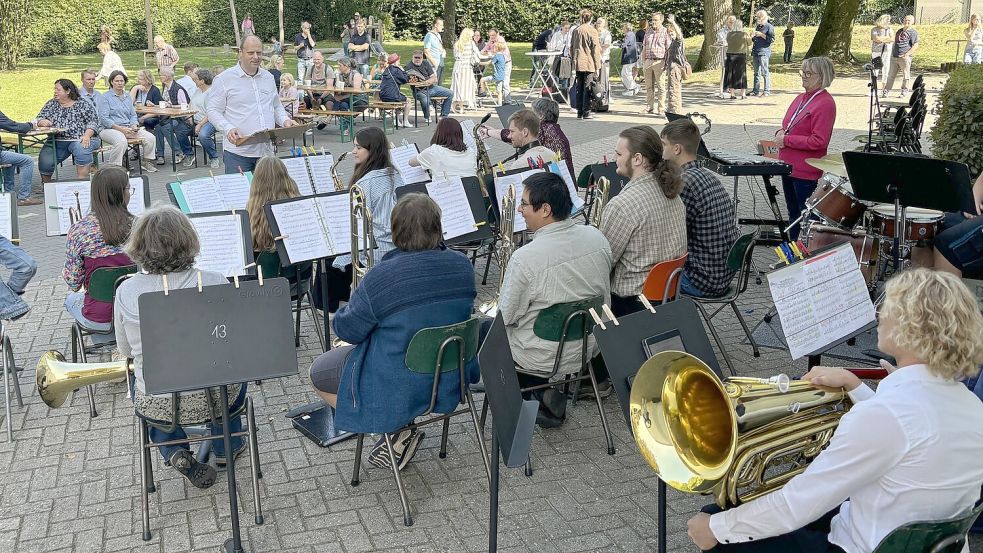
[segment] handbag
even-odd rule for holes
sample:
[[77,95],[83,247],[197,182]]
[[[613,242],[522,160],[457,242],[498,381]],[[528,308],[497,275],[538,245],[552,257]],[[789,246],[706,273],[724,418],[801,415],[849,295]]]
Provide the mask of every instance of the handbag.
[[558,73],[558,77],[561,79],[570,79],[572,76],[572,63],[570,57],[560,57],[560,63]]
[[688,61],[684,61],[682,65],[682,79],[687,80],[692,77],[692,73],[693,73],[691,65]]

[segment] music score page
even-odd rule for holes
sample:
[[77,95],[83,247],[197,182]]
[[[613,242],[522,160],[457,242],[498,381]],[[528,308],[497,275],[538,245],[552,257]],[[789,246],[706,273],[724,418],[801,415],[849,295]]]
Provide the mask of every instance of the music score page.
[[455,177],[448,180],[430,182],[426,184],[427,193],[441,209],[441,219],[443,238],[447,240],[473,232],[478,229],[461,177]]

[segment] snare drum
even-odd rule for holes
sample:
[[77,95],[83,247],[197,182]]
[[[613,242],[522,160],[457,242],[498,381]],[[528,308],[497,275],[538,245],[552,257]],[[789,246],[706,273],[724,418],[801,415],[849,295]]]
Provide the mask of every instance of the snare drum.
[[[932,240],[939,231],[945,214],[941,211],[912,207],[905,209],[905,234],[902,240],[909,241],[915,241]],[[895,206],[890,204],[880,204],[870,209],[871,230],[874,234],[882,238],[892,240],[896,237],[895,222]]]
[[861,219],[867,207],[858,198],[853,195],[852,187],[848,179],[827,173],[820,181],[812,195],[806,200],[806,206],[814,211],[825,223],[847,229],[852,229]]
[[868,284],[872,283],[877,276],[876,265],[879,255],[879,239],[862,231],[849,231],[834,227],[818,224],[811,224],[802,234],[804,243],[812,251],[833,244],[849,241],[853,248],[863,275]]

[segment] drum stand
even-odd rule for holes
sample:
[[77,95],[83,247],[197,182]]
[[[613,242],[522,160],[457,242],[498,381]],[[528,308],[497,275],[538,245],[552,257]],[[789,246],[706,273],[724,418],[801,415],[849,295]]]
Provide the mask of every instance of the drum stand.
[[[875,112],[879,122],[883,114],[879,103],[877,78],[874,72],[877,69],[876,64],[881,62],[881,58],[877,57],[873,63],[865,65],[868,70],[870,80],[867,85],[870,89],[868,129],[868,140],[864,147],[864,151],[871,151],[872,147],[875,122]],[[878,133],[880,140],[877,144],[884,144],[884,134],[883,125],[878,124]]]

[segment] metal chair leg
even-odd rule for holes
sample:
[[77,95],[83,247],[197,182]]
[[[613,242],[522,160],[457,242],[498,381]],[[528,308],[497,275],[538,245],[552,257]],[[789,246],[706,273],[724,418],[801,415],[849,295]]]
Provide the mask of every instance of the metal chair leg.
[[479,427],[483,429],[485,427],[486,421],[487,416],[489,408],[487,396],[484,399],[481,413],[479,423]]
[[151,538],[149,518],[149,494],[151,490],[149,489],[152,484],[147,483],[153,478],[148,472],[148,444],[149,440],[148,431],[146,423],[143,419],[139,419],[138,423],[139,427],[139,453],[141,473],[142,525],[142,537],[143,541],[149,541]]
[[15,365],[12,347],[8,336],[4,333],[2,346],[7,369],[11,376],[15,393],[19,407],[24,407],[19,381],[17,377],[17,369]]
[[312,296],[310,291],[307,292],[308,307],[315,327],[322,350],[324,351],[326,347],[325,340],[320,318],[314,306]]
[[736,301],[732,300],[730,304],[749,341],[749,342],[752,347],[754,357],[760,357],[760,353],[759,348],[753,337],[751,332],[746,322],[736,304]]
[[[10,398],[10,367],[8,367],[6,351],[5,351],[3,356],[2,363],[4,386],[5,412],[7,435],[8,442],[12,442],[13,438],[11,414],[12,408]],[[5,335],[3,339],[4,340],[3,344],[5,347],[8,343],[7,338]],[[15,387],[16,385],[16,377],[15,379]]]
[[355,452],[354,468],[352,478],[350,483],[353,487],[357,487],[360,483],[359,476],[362,452],[363,446],[364,434],[358,434]]
[[610,432],[600,396],[598,392],[598,384],[592,366],[588,363],[587,367],[591,382],[593,387],[594,395],[597,405],[607,445],[607,451],[609,455],[615,455],[615,450],[612,437]]
[[86,387],[86,389],[90,412],[90,418],[94,418],[98,416],[96,408],[94,396],[95,385],[90,385]]
[[732,376],[736,376],[736,372],[729,356],[711,320],[707,315],[702,305],[696,302],[696,304],[708,327],[710,328],[711,334],[719,349]]
[[446,458],[447,454],[446,448],[447,444],[449,429],[449,418],[446,418],[443,420],[443,424],[440,450],[438,456],[442,459]]
[[490,460],[485,445],[483,434],[483,426],[479,426],[478,416],[474,404],[473,396],[469,388],[466,391],[468,407],[474,426],[481,456],[486,470],[486,474],[491,482],[491,473],[490,462],[499,462],[496,460]]
[[384,432],[383,437],[387,447],[387,453],[389,457],[394,478],[395,479],[404,515],[404,525],[408,527],[413,525],[413,521],[405,490],[400,476],[399,469],[393,448],[391,435]]
[[258,448],[258,441],[254,407],[252,399],[247,397],[246,401],[247,423],[252,480],[253,496],[255,508],[255,524],[262,525],[264,521],[259,490],[259,480],[261,476],[260,464]]

